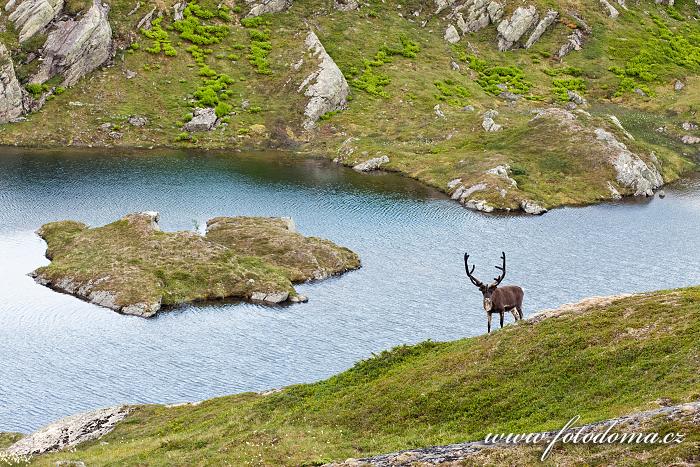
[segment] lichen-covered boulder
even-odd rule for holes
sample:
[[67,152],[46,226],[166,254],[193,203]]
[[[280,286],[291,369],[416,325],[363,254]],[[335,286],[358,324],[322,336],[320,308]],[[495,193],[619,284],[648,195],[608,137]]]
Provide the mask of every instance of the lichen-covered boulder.
[[497,28],[498,34],[498,47],[500,51],[510,50],[525,34],[529,30],[538,22],[539,16],[537,12],[536,7],[531,5],[527,7],[518,7],[513,13],[510,18],[506,18],[500,22]]
[[30,80],[34,83],[43,83],[54,77],[59,75],[63,76],[63,85],[70,86],[74,84],[83,76],[104,64],[112,58],[113,52],[112,30],[108,20],[109,6],[101,4],[98,0],[94,0],[90,9],[79,19],[69,19],[58,22],[48,35],[42,54],[42,61],[37,72]]
[[184,130],[191,132],[211,131],[217,123],[217,117],[214,108],[196,108],[193,113],[193,118],[183,126]]
[[345,108],[349,91],[349,86],[340,69],[329,55],[314,32],[309,31],[305,41],[305,45],[311,57],[317,61],[317,67],[301,84],[298,91],[310,98],[304,110],[305,120],[303,124],[305,129],[311,129],[323,114]]
[[23,91],[16,77],[12,59],[6,47],[0,42],[0,123],[6,123],[20,116],[23,111]]
[[264,0],[257,2],[248,0],[248,3],[253,5],[246,17],[254,17],[266,14],[276,13],[284,11],[291,7],[292,3],[292,0]]
[[559,15],[557,11],[553,10],[548,10],[544,17],[541,19],[537,25],[524,45],[524,48],[528,49],[534,45],[541,37],[545,32],[557,19]]

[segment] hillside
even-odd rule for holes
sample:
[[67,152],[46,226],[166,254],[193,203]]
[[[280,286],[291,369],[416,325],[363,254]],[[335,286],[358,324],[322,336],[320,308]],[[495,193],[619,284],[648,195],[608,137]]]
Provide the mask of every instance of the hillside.
[[[523,321],[488,335],[442,343],[426,342],[381,353],[323,382],[293,386],[264,394],[248,393],[179,406],[138,406],[105,438],[78,446],[77,450],[35,458],[37,465],[48,465],[58,460],[79,459],[90,465],[124,464],[155,465],[313,465],[405,449],[482,439],[488,432],[535,432],[561,428],[573,415],[581,415],[581,423],[603,420],[637,411],[698,400],[700,384],[700,287],[636,295],[573,310],[546,319]],[[654,420],[650,426],[665,430],[682,429],[689,434],[686,442],[665,449],[639,446],[625,448],[575,447],[564,452],[556,451],[554,459],[578,459],[591,453],[603,460],[632,452],[648,462],[696,462],[700,437],[697,422]],[[484,454],[484,462],[533,459],[539,455],[536,450],[520,449],[504,454]]]
[[700,102],[700,6],[691,0],[612,2],[596,0],[508,1],[325,1],[215,2],[208,0],[194,2],[111,0],[108,8],[85,0],[9,0],[0,19],[3,73],[10,80],[0,88],[0,121],[14,121],[0,127],[0,143],[33,146],[101,146],[142,147],[165,146],[237,149],[275,147],[332,159],[360,170],[383,169],[397,171],[442,190],[466,206],[478,210],[512,209],[535,213],[564,204],[580,204],[616,199],[621,195],[647,195],[691,169],[699,138],[697,109]]

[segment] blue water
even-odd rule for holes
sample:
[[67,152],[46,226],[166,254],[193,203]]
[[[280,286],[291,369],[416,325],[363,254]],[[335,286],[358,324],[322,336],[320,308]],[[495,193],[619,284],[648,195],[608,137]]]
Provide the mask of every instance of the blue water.
[[[502,249],[508,253],[507,283],[525,287],[525,314],[589,296],[675,287],[700,283],[700,182],[696,177],[667,189],[666,199],[555,210],[541,217],[484,215],[470,211],[415,182],[392,174],[364,175],[317,160],[298,161],[280,154],[241,153],[221,154],[141,153],[137,154],[45,153],[3,150],[0,154],[0,431],[30,431],[61,416],[118,403],[177,403],[244,391],[256,391],[325,378],[380,350],[425,339],[446,340],[485,333],[486,321],[479,292],[465,278],[461,254],[468,249],[477,267],[475,275],[490,281]],[[329,280],[297,287],[310,301],[304,304],[275,309],[245,303],[186,306],[151,319],[123,316],[35,284],[26,274],[48,261],[43,256],[45,244],[32,232],[45,222],[70,218],[94,225],[106,224],[131,211],[158,210],[163,230],[191,229],[212,217],[222,215],[292,216],[302,233],[328,238],[361,254],[363,269]]]

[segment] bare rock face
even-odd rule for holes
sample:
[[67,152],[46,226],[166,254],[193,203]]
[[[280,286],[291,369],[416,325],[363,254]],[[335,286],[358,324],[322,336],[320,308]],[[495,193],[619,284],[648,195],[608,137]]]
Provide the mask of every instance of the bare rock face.
[[500,124],[496,123],[494,119],[500,114],[497,111],[492,109],[484,113],[482,122],[482,126],[486,132],[494,132],[499,131],[503,128]]
[[553,10],[548,10],[544,17],[541,19],[535,28],[526,42],[524,48],[528,49],[538,41],[545,32],[557,19],[559,15],[557,11]]
[[127,406],[116,406],[70,416],[57,421],[21,439],[5,450],[4,454],[13,456],[29,456],[58,451],[73,447],[84,442],[98,439],[112,431],[117,423],[124,419],[129,411]]
[[653,164],[649,166],[641,159],[637,155],[633,153],[611,133],[598,127],[595,131],[597,139],[605,145],[612,154],[611,162],[617,173],[617,181],[622,185],[634,190],[634,195],[637,196],[643,195],[648,196],[653,196],[654,190],[663,185],[663,179],[657,168]]
[[467,2],[454,8],[454,16],[456,20],[457,27],[465,34],[477,31],[486,27],[491,23],[495,23],[501,19],[503,12],[503,5],[495,1],[483,0],[468,0]]
[[194,111],[194,115],[192,119],[184,125],[183,129],[190,132],[194,132],[209,131],[213,129],[217,121],[217,117],[214,109],[210,108],[196,108]]
[[498,41],[498,47],[500,51],[510,50],[538,21],[539,17],[535,6],[531,6],[527,7],[519,7],[515,10],[510,18],[505,19],[500,22],[497,28],[499,34]]
[[559,60],[573,51],[577,51],[582,49],[585,39],[584,32],[580,29],[575,29],[567,38],[567,40],[561,47],[558,53]]
[[445,41],[451,44],[453,44],[459,42],[460,38],[460,36],[455,26],[450,24],[447,28],[445,32],[443,37]]
[[254,17],[259,16],[265,14],[282,12],[290,8],[292,4],[292,0],[264,0],[261,2],[247,2],[250,3],[255,3],[247,15],[247,17]]
[[611,4],[606,0],[600,0],[600,2],[607,11],[610,18],[615,19],[619,16],[619,13],[617,9]]
[[4,45],[0,42],[0,123],[6,123],[20,116],[23,111],[23,91],[16,77],[12,60],[8,51]]
[[528,200],[523,200],[520,205],[522,210],[523,211],[528,214],[535,215],[540,215],[546,213],[547,209],[532,201]]
[[9,16],[10,21],[14,23],[15,28],[19,30],[19,42],[24,42],[43,29],[57,16],[62,9],[64,4],[64,0],[25,0],[18,5],[8,3],[6,9],[15,5],[15,8]]
[[68,86],[73,85],[83,76],[109,61],[113,54],[112,30],[108,20],[109,6],[101,5],[98,0],[94,0],[92,7],[78,20],[70,19],[58,22],[49,34],[44,49],[42,62],[37,72],[30,81],[36,83],[43,83],[55,76],[60,75],[64,77],[63,85]]
[[305,89],[304,95],[310,98],[304,112],[306,119],[303,125],[305,129],[312,129],[320,116],[328,112],[340,110],[346,106],[349,89],[348,84],[340,69],[329,55],[314,32],[310,31],[306,37],[305,44],[311,56],[318,60],[318,68],[304,80],[297,91],[301,92]]

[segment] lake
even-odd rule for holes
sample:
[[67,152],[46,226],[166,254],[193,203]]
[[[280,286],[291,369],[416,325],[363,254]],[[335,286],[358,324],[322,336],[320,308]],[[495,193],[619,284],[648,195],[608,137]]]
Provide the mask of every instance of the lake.
[[[556,209],[540,217],[486,215],[469,211],[446,197],[411,180],[392,174],[362,175],[322,160],[300,160],[281,153],[222,153],[131,152],[115,149],[108,153],[31,151],[4,148],[0,154],[0,431],[29,431],[68,414],[123,403],[178,403],[245,391],[259,391],[328,377],[381,350],[428,339],[447,340],[484,333],[487,325],[479,291],[465,277],[462,255],[469,250],[479,279],[492,280],[502,250],[508,254],[508,272],[503,284],[519,284],[525,289],[525,314],[591,296],[662,289],[700,283],[700,178],[695,176],[665,189],[667,197],[578,208]],[[163,230],[191,230],[213,216],[292,216],[300,233],[326,238],[355,250],[362,257],[363,269],[327,281],[297,286],[297,290],[310,298],[307,304],[272,308],[249,304],[188,305],[150,319],[124,316],[38,285],[26,274],[49,261],[44,256],[45,244],[33,232],[46,221],[73,219],[96,226],[108,223],[131,211],[159,210]]]

